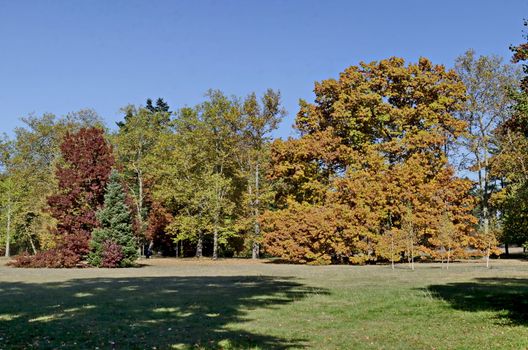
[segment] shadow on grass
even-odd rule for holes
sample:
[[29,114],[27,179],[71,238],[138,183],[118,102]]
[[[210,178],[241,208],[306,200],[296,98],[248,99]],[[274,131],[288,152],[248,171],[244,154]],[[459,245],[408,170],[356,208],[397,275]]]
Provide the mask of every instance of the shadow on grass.
[[520,252],[515,252],[517,253],[512,253],[506,254],[504,253],[500,255],[500,259],[507,260],[519,260],[526,261],[528,260],[528,256],[526,253]]
[[508,324],[523,325],[528,325],[528,279],[504,278],[476,278],[475,282],[453,283],[442,285],[432,285],[426,288],[435,297],[447,301],[454,309],[466,311],[488,311],[497,312],[497,317]]
[[[237,277],[176,277],[76,279],[63,282],[35,284],[17,283],[0,283],[0,348],[19,349],[94,348],[105,349],[244,349],[251,348],[274,349],[304,348],[304,339],[285,339],[239,330],[239,325],[248,318],[248,309],[273,309],[315,293],[320,294],[327,291],[306,287],[290,278],[278,278],[262,276]],[[271,323],[277,320],[269,318]]]

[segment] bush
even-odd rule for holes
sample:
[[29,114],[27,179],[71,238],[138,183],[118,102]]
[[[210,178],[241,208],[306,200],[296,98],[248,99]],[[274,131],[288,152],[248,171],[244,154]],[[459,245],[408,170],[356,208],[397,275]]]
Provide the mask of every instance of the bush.
[[121,246],[116,243],[112,241],[106,241],[103,243],[101,267],[110,268],[114,268],[119,267],[124,257],[124,255]]
[[16,257],[8,264],[16,267],[37,268],[61,268],[84,267],[84,265],[80,260],[79,255],[69,250],[62,248],[56,248],[41,252],[40,252],[35,255],[29,255],[28,253],[24,253]]

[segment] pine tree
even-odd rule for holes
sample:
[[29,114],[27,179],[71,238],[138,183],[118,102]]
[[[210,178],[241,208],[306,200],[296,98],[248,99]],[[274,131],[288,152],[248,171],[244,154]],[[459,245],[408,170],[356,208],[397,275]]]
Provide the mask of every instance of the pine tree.
[[90,244],[91,251],[88,258],[90,263],[95,266],[110,267],[125,267],[133,265],[137,257],[137,247],[133,231],[133,227],[132,223],[133,219],[132,213],[126,203],[126,196],[122,186],[120,183],[118,174],[115,171],[111,174],[104,198],[104,206],[95,214],[101,226],[92,232],[92,238]]

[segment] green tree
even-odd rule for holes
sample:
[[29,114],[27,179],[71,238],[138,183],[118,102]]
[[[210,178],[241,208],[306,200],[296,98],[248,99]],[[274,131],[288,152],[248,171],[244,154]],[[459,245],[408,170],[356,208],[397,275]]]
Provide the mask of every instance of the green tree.
[[162,99],[164,98],[158,98],[155,105],[153,105],[152,101],[153,100],[149,98],[146,102],[146,109],[153,113],[164,113],[168,116],[171,113],[169,109],[170,109],[169,105]]
[[13,226],[14,234],[18,237],[16,249],[24,251],[27,247],[34,252],[38,249],[45,249],[52,248],[55,244],[54,236],[50,233],[54,227],[55,223],[47,208],[47,198],[56,188],[57,184],[54,177],[55,164],[61,159],[60,145],[67,132],[75,132],[84,127],[102,127],[102,119],[92,110],[87,109],[74,112],[62,117],[58,117],[52,114],[45,114],[41,116],[28,116],[21,119],[22,125],[14,130],[14,138],[10,141],[9,156],[9,166],[4,169],[17,185],[19,195],[15,197],[19,209],[13,212]]
[[124,179],[128,191],[131,195],[135,206],[135,219],[139,228],[139,240],[145,239],[145,234],[147,229],[148,205],[148,200],[147,195],[149,182],[152,178],[152,168],[148,158],[153,151],[162,135],[168,131],[169,127],[170,115],[169,108],[162,99],[158,99],[158,103],[156,107],[152,107],[152,101],[148,99],[146,108],[136,108],[133,106],[128,106],[123,109],[125,113],[125,120],[118,123],[119,129],[112,139],[115,146],[118,163],[123,170]]
[[271,184],[266,177],[262,175],[267,173],[269,167],[271,132],[276,129],[286,112],[282,106],[280,92],[268,89],[259,101],[255,93],[249,94],[241,105],[241,115],[236,126],[238,136],[237,141],[238,145],[235,153],[246,191],[243,197],[242,222],[252,234],[250,236],[252,258],[255,259],[259,257],[261,234],[259,219],[262,210],[267,208],[272,199]]
[[467,98],[464,109],[459,112],[460,118],[468,123],[468,130],[460,139],[462,146],[460,154],[462,168],[476,173],[476,193],[478,200],[478,210],[480,225],[484,235],[488,235],[490,222],[499,212],[499,208],[492,205],[492,195],[501,190],[501,178],[493,175],[492,171],[494,159],[493,155],[496,151],[498,142],[496,130],[510,115],[513,102],[511,92],[519,80],[519,71],[512,65],[503,63],[501,57],[495,56],[477,56],[473,50],[469,50],[464,54],[456,59],[455,69],[467,88]]
[[0,193],[2,201],[1,209],[4,235],[3,235],[5,254],[6,258],[11,255],[11,246],[14,239],[13,235],[14,221],[15,212],[17,208],[17,192],[16,183],[12,177],[8,175],[4,175],[0,182]]
[[[136,241],[134,235],[132,223],[133,217],[126,203],[126,195],[120,182],[119,175],[114,171],[110,176],[109,182],[107,186],[104,198],[104,205],[96,214],[100,227],[93,230],[90,245],[90,251],[88,258],[90,264],[96,266],[123,267],[132,266],[138,257]],[[106,248],[112,243],[120,247],[121,256],[117,259],[108,261],[105,260],[105,255],[109,253]]]
[[[511,97],[514,102],[507,119],[501,122],[495,133],[497,141],[496,149],[492,161],[492,174],[501,180],[502,191],[495,196],[495,201],[499,204],[500,212],[500,222],[502,229],[500,240],[505,243],[522,244],[528,241],[528,231],[526,223],[528,222],[528,208],[526,204],[528,200],[528,63],[528,42],[512,47],[513,57],[513,63],[521,63],[523,75],[520,81],[520,86],[515,86],[511,91]],[[524,38],[528,40],[528,34],[525,34]],[[524,22],[527,27],[528,22]]]
[[226,236],[233,233],[235,197],[234,180],[237,176],[235,159],[236,139],[232,126],[241,115],[236,99],[231,99],[218,91],[209,91],[205,102],[193,108],[184,108],[177,112],[172,133],[165,136],[149,159],[157,174],[155,178],[155,196],[172,211],[173,220],[168,229],[178,240],[189,239],[196,243],[196,256],[200,257],[203,252],[203,239],[206,234],[213,235],[213,258],[218,257],[219,244],[226,241]]

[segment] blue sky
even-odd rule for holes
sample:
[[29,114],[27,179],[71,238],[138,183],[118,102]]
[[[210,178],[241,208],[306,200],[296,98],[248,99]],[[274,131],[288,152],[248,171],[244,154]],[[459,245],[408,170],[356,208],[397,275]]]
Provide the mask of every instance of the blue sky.
[[244,95],[252,91],[260,93],[269,87],[281,90],[288,116],[276,134],[283,137],[293,135],[291,129],[299,98],[312,99],[313,82],[335,76],[346,67],[360,62],[399,56],[411,61],[425,55],[435,62],[450,66],[458,55],[471,47],[481,54],[497,54],[509,58],[508,45],[522,42],[523,18],[528,18],[528,1],[459,1],[413,1],[409,0],[387,1],[238,0],[208,1],[204,0],[174,1],[95,0],[59,1],[0,0],[0,132],[10,133],[22,116],[49,112],[60,115],[83,108],[94,108],[111,126],[122,117],[118,109],[127,104],[143,104],[146,98],[162,97],[174,108],[199,103],[208,88],[220,89],[229,94]]

